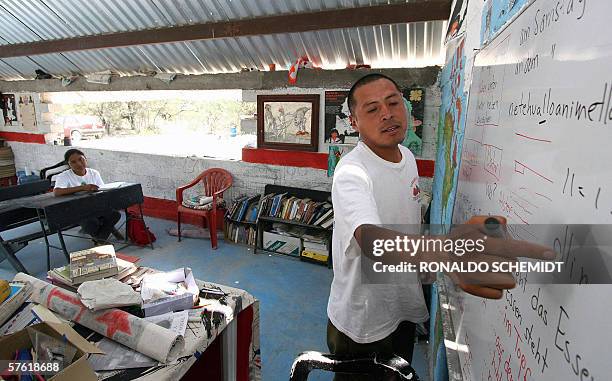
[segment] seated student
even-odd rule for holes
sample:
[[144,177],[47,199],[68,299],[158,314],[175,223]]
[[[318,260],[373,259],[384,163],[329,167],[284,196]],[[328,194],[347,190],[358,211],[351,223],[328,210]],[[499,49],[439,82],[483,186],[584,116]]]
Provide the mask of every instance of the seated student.
[[[65,152],[64,159],[70,169],[56,176],[55,180],[54,195],[59,196],[69,195],[78,192],[92,192],[98,190],[104,183],[98,171],[87,167],[87,160],[83,152],[77,149],[70,149]],[[103,215],[97,217],[93,217],[80,222],[82,229],[93,238],[96,243],[107,240],[111,233],[117,235],[117,238],[121,239],[119,232],[115,230],[114,226],[120,219],[120,213],[114,210],[110,210]]]

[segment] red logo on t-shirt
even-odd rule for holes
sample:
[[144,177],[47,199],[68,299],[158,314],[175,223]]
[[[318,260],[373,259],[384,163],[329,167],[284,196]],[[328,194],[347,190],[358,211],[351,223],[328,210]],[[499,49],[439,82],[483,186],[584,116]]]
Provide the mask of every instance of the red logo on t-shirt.
[[412,195],[413,200],[418,201],[419,199],[420,193],[420,189],[418,183],[418,177],[415,177],[412,181],[411,183]]

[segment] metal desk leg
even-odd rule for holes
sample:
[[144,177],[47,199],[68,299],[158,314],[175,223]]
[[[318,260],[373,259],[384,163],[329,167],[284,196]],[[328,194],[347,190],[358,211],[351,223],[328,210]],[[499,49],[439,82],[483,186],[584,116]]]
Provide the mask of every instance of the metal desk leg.
[[68,261],[69,264],[70,262],[70,255],[67,250],[65,242],[61,230],[58,230],[57,234],[61,245],[62,250],[65,256]]
[[26,273],[24,274],[29,274],[21,262],[17,258],[15,254],[9,244],[6,244],[0,237],[0,263],[5,257],[16,271]]
[[235,381],[237,373],[236,365],[237,361],[237,337],[238,333],[237,328],[237,320],[238,316],[235,316],[229,323],[221,335],[222,343],[222,354],[223,376],[223,381]]
[[46,229],[44,225],[43,218],[40,209],[37,209],[37,213],[38,217],[41,227],[41,231],[42,231],[46,246],[47,269],[49,272],[50,270],[50,244],[48,238]]

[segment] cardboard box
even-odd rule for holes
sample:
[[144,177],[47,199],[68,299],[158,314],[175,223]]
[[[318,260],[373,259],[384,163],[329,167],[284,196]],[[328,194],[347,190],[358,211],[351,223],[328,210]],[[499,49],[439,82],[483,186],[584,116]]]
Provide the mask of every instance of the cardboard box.
[[294,256],[299,256],[302,250],[301,243],[301,239],[297,237],[288,236],[265,231],[263,233],[263,248],[266,250]]
[[86,381],[97,381],[97,375],[90,366],[87,360],[87,354],[92,353],[103,354],[105,353],[82,337],[76,331],[66,324],[60,324],[47,322],[33,325],[13,334],[0,338],[0,359],[10,359],[14,357],[16,350],[28,348],[33,348],[28,331],[32,330],[41,332],[63,341],[64,336],[68,342],[78,349],[71,364],[49,379],[55,381],[69,381],[73,380]]

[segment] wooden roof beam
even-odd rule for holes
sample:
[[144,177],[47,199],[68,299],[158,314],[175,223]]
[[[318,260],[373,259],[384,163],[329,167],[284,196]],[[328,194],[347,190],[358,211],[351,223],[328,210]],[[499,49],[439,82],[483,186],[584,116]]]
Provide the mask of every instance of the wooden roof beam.
[[447,20],[450,14],[451,0],[432,0],[388,5],[328,10],[308,13],[279,15],[221,22],[169,27],[62,39],[41,41],[0,46],[0,58],[27,56],[74,51],[110,48],[152,44],[170,43],[184,41],[204,40],[248,36],[312,31],[367,26],[442,20]]

